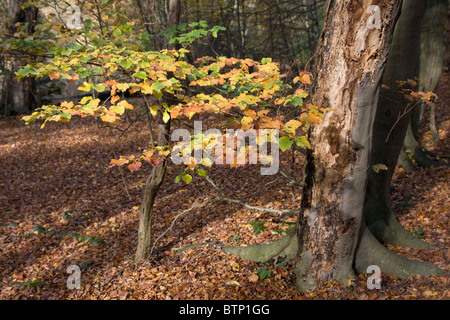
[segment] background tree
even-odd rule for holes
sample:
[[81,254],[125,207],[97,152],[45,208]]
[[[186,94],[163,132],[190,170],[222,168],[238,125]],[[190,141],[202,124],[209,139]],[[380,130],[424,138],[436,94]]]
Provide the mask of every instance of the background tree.
[[[14,74],[22,67],[34,59],[33,50],[25,44],[11,50],[3,51],[1,57],[2,61],[3,81],[1,93],[0,105],[4,115],[11,113],[20,114],[26,114],[33,110],[38,105],[39,99],[37,96],[34,79],[28,78],[17,81]],[[1,16],[4,22],[2,36],[2,42],[8,39],[14,39],[18,40],[22,37],[30,37],[35,31],[38,13],[38,7],[26,0],[11,0],[7,1],[2,1],[2,9]]]
[[[448,1],[444,0],[437,1],[433,0],[426,1],[423,14],[422,26],[420,32],[420,55],[419,68],[416,75],[419,91],[429,92],[435,90],[444,68],[444,55],[446,40],[446,29]],[[428,167],[432,165],[441,165],[441,163],[432,159],[434,155],[430,152],[424,149],[418,141],[418,131],[423,119],[426,109],[429,109],[429,127],[432,135],[432,139],[435,143],[439,139],[435,121],[434,111],[435,107],[434,103],[427,103],[423,102],[412,110],[411,118],[407,130],[403,148],[400,154],[399,163],[404,169],[415,170],[414,162],[421,167]]]
[[[398,222],[391,209],[390,190],[391,181],[405,138],[414,108],[418,108],[419,103],[408,98],[402,90],[398,88],[398,82],[407,79],[414,79],[418,73],[421,53],[421,31],[426,1],[407,1],[403,1],[402,13],[396,27],[392,46],[387,64],[383,89],[381,90],[377,113],[375,120],[372,159],[371,166],[384,165],[386,170],[371,170],[365,207],[365,216],[370,230],[379,241],[397,245],[417,247],[431,247],[426,243],[421,241],[405,230]],[[416,81],[410,81],[412,87],[416,87]]]

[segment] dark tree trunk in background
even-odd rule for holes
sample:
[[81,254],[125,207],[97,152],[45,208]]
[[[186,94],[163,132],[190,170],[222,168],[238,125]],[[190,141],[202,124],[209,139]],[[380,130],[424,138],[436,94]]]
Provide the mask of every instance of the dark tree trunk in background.
[[[442,73],[444,65],[444,55],[446,40],[446,24],[448,0],[428,0],[426,2],[422,24],[420,46],[420,63],[418,73],[419,83],[418,90],[426,92],[435,90]],[[434,110],[435,106],[428,106],[424,102],[413,110],[403,146],[403,150],[399,159],[399,164],[406,169],[414,170],[415,166],[411,161],[412,158],[416,164],[421,167],[429,167],[433,165],[440,165],[440,163],[430,158],[433,154],[423,148],[418,140],[418,132],[426,108],[429,108],[429,126],[432,136],[433,141],[437,142],[439,138],[435,122]]]
[[[408,128],[412,112],[403,113],[408,103],[402,94],[397,91],[397,80],[414,79],[419,69],[420,53],[420,34],[425,6],[425,0],[404,0],[401,13],[396,29],[385,73],[385,84],[390,88],[381,90],[377,112],[375,120],[371,166],[380,164],[384,164],[388,169],[376,172],[369,167],[370,175],[367,198],[364,210],[365,216],[369,229],[379,241],[397,245],[422,248],[431,246],[418,239],[408,232],[399,224],[392,211],[391,205],[390,188],[391,181]],[[399,114],[403,114],[400,119]]]
[[[35,93],[35,80],[30,77],[24,78],[19,81],[16,78],[15,73],[26,64],[30,62],[31,57],[25,52],[13,52],[4,54],[4,63],[5,69],[9,70],[11,74],[4,77],[3,81],[0,108],[4,114],[10,113],[21,114],[26,114],[32,111],[37,105],[38,99]],[[17,31],[16,23],[26,23],[29,25],[22,31],[31,36],[34,32],[34,27],[36,23],[38,12],[38,8],[34,6],[29,6],[26,8],[21,8],[25,0],[8,0],[8,16],[11,20],[7,22],[7,29],[11,36]]]

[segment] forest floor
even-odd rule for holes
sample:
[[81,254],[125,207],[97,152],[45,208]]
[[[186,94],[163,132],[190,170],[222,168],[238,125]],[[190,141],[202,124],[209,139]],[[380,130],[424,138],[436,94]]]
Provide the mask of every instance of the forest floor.
[[[223,253],[217,245],[247,245],[273,241],[281,237],[280,231],[289,228],[280,215],[249,210],[239,205],[222,202],[192,210],[173,221],[180,212],[217,195],[207,182],[197,175],[188,186],[183,181],[175,185],[174,178],[184,169],[171,164],[156,201],[153,228],[154,239],[158,239],[151,259],[138,263],[132,262],[137,242],[138,210],[146,177],[151,167],[145,166],[133,174],[126,168],[108,168],[111,159],[132,153],[146,145],[148,139],[144,126],[131,130],[119,140],[117,131],[97,127],[94,121],[75,119],[66,124],[49,123],[42,131],[37,123],[27,127],[18,118],[0,122],[0,299],[267,299],[363,299],[450,299],[449,277],[450,237],[448,230],[450,214],[449,188],[450,167],[435,167],[409,172],[397,168],[392,184],[392,204],[398,220],[408,231],[437,247],[428,251],[388,246],[392,250],[406,257],[436,264],[445,272],[443,276],[420,276],[403,279],[382,274],[381,290],[368,290],[366,284],[367,274],[360,274],[347,285],[330,282],[312,292],[298,293],[293,286],[293,265],[265,265],[254,263]],[[299,209],[300,189],[280,175],[260,177],[258,165],[240,168],[214,168],[208,173],[225,191],[229,197],[239,199],[255,206],[278,209]],[[440,141],[434,144],[426,127],[422,128],[422,143],[427,149],[436,153],[445,162],[449,162],[450,151],[449,72],[443,75],[438,88],[437,119]],[[291,165],[291,155],[288,151],[282,158],[281,170],[302,181],[303,158],[297,153],[295,165]],[[67,286],[68,268],[71,264],[81,267],[81,290],[69,290]],[[263,221],[267,229],[256,235],[250,222]],[[207,244],[180,254],[175,249],[197,243]],[[259,269],[271,272],[264,280],[255,276]],[[286,221],[294,222],[296,217],[289,217]]]

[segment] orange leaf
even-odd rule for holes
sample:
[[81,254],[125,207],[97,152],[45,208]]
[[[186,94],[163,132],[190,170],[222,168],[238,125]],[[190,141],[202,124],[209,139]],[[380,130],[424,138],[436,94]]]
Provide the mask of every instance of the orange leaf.
[[304,84],[311,84],[311,78],[309,74],[302,72],[301,74],[300,72],[299,81],[302,82]]
[[54,72],[54,73],[49,74],[49,78],[52,80],[57,79],[61,78],[60,77],[59,73]]
[[252,275],[248,277],[248,280],[251,282],[257,282],[259,280],[259,276],[256,274],[252,274]]
[[140,163],[142,162],[135,162],[135,163],[128,165],[129,170],[132,172],[138,171],[140,168],[142,164]]
[[117,95],[114,95],[111,99],[111,103],[114,104],[121,98]]
[[321,120],[321,118],[313,113],[309,113],[308,116],[309,120],[313,122],[314,124],[318,124]]

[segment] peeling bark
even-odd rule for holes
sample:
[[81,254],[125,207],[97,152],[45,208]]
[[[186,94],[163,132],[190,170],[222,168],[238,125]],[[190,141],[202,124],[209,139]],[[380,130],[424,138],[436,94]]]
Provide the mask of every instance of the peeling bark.
[[[383,273],[396,274],[402,277],[419,274],[429,275],[442,273],[436,266],[398,256],[384,247],[377,237],[406,239],[419,245],[426,246],[403,229],[390,211],[380,219],[370,220],[363,217],[378,218],[368,213],[366,199],[385,201],[380,205],[390,209],[388,194],[391,177],[405,136],[392,136],[393,143],[386,143],[386,136],[390,130],[387,126],[396,122],[397,114],[391,110],[382,108],[386,102],[378,99],[396,22],[399,16],[402,1],[374,0],[357,1],[330,1],[326,12],[324,29],[321,37],[317,55],[318,59],[312,95],[312,104],[332,109],[325,114],[324,120],[312,128],[310,137],[312,149],[307,151],[300,213],[298,217],[296,232],[298,252],[295,256],[295,284],[300,291],[310,290],[329,280],[335,280],[345,283],[358,272],[366,272],[369,265],[378,265]],[[228,252],[262,261],[271,256],[263,247],[254,246],[246,249],[233,249]],[[391,171],[379,171],[385,175],[375,176],[371,166],[379,163],[373,154],[387,154],[393,166],[387,166]],[[368,28],[368,21],[374,5],[380,9],[379,27]],[[279,243],[265,246],[273,254],[278,254]],[[376,117],[380,115],[387,119],[375,128]],[[407,66],[401,65],[398,70],[392,67],[391,71],[400,72],[409,71]],[[411,3],[412,10],[410,14],[417,13],[418,2]],[[412,53],[405,52],[403,57],[394,50],[394,57],[401,59]],[[408,21],[412,16],[407,13],[402,17]]]
[[[327,11],[324,28],[318,53],[318,60],[316,80],[312,94],[313,104],[333,109],[325,115],[324,120],[313,128],[311,135],[313,151],[307,153],[306,185],[303,191],[302,207],[303,212],[298,219],[299,262],[296,267],[296,285],[301,290],[309,289],[321,283],[331,280],[337,280],[345,283],[348,278],[354,277],[353,262],[360,231],[370,157],[372,132],[381,81],[386,62],[394,27],[399,11],[400,1],[331,1]],[[371,14],[369,9],[370,5],[377,5],[380,10],[380,28],[368,27]],[[307,222],[313,211],[315,218],[314,223]]]

